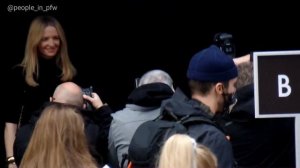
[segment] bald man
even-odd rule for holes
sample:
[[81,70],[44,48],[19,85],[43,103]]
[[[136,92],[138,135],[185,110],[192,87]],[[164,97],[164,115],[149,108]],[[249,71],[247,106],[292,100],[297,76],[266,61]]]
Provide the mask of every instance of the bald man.
[[[45,107],[52,103],[59,103],[76,106],[82,110],[82,114],[85,120],[85,130],[90,148],[90,151],[94,158],[101,164],[106,163],[107,153],[107,141],[108,133],[110,125],[112,119],[110,115],[111,114],[111,110],[108,106],[104,105],[97,93],[92,93],[92,97],[83,94],[81,87],[76,84],[72,82],[66,82],[57,86],[54,92],[52,97],[50,97],[50,102],[46,103],[41,109],[35,112],[31,119],[29,123],[21,127],[17,133],[16,138],[14,145],[14,149],[16,164],[18,165],[22,158],[28,144],[34,128],[37,121],[42,112]],[[95,110],[93,111],[84,111],[85,106],[84,101],[85,99],[91,103]]]
[[[80,107],[83,107],[84,102],[83,98],[83,94],[82,90],[79,86],[72,82],[65,82],[67,83],[63,83],[58,86],[57,87],[54,92],[52,97],[50,97],[50,101],[52,102],[56,102],[61,103],[68,104]],[[102,103],[101,99],[100,102]]]
[[84,103],[84,99],[88,101],[92,104],[93,108],[98,109],[103,106],[103,103],[98,94],[94,93],[92,93],[92,97],[88,96],[83,94],[82,89],[76,84],[72,82],[66,82],[57,86],[57,87],[54,92],[52,97],[50,97],[50,102],[54,102],[72,105],[77,106],[84,109],[86,108]]

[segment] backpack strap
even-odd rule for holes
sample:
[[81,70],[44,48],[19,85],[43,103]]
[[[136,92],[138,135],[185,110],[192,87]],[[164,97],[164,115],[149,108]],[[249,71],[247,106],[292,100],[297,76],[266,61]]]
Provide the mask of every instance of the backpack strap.
[[[126,153],[122,154],[121,168],[123,168],[126,160],[129,162],[128,155],[129,154]],[[127,164],[127,166],[128,166],[128,165]]]
[[179,120],[180,123],[184,125],[196,122],[199,123],[199,122],[206,123],[212,125],[216,125],[213,121],[203,117],[199,116],[192,116],[188,115],[183,117]]
[[226,131],[216,122],[200,116],[192,116],[189,115],[182,117],[181,120],[177,121],[186,127],[190,125],[196,124],[200,124],[202,123],[211,125],[217,128],[222,132],[225,134],[226,134]]

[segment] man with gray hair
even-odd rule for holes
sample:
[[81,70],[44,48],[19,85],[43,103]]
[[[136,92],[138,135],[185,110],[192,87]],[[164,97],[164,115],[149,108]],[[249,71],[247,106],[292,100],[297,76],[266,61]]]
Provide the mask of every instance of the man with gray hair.
[[169,74],[161,70],[153,70],[146,72],[140,79],[138,85],[139,86],[143,86],[141,85],[152,83],[156,83],[158,82],[167,84],[169,86],[174,90],[173,85],[173,81]]
[[[114,167],[121,167],[122,161],[126,160],[125,158],[128,152],[128,148],[133,135],[138,127],[143,123],[150,120],[154,120],[156,118],[160,115],[160,106],[162,101],[171,97],[174,92],[172,79],[169,74],[161,70],[151,70],[143,75],[139,81],[136,88],[132,91],[128,98],[125,108],[112,114],[113,119],[111,125],[109,133],[109,149],[111,161]],[[126,168],[127,163],[123,164]]]

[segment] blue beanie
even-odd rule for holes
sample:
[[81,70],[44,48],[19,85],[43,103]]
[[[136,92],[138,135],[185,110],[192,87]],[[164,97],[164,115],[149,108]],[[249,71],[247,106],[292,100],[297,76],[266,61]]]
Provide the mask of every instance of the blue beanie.
[[229,80],[234,78],[238,76],[237,68],[232,59],[220,50],[217,46],[213,45],[210,46],[210,47],[203,50],[195,54],[190,61],[189,66],[187,72],[187,77],[191,80],[210,82],[216,82],[229,81]]

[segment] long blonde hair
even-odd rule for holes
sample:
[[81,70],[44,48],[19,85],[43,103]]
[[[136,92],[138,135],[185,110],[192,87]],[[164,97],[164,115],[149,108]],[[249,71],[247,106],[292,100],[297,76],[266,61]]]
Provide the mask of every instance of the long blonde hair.
[[63,29],[59,22],[55,18],[48,16],[39,16],[33,20],[30,26],[26,44],[25,53],[24,57],[20,65],[24,69],[26,82],[28,85],[34,87],[39,85],[36,80],[39,76],[38,51],[38,46],[42,39],[44,31],[47,26],[51,26],[55,27],[58,33],[60,41],[60,48],[56,57],[56,62],[58,66],[62,69],[61,80],[64,81],[68,81],[72,79],[76,74],[76,70],[69,58],[67,46],[67,43]]
[[173,135],[167,140],[162,148],[158,164],[158,168],[212,168],[216,168],[217,166],[217,160],[215,156],[209,149],[202,145],[197,145],[197,144],[194,139],[193,139],[187,135],[181,134],[176,134],[174,135]]
[[51,105],[44,110],[40,118],[37,122],[28,146],[26,150],[23,158],[20,165],[20,168],[97,168],[96,163],[89,152],[86,137],[84,131],[84,122],[82,116],[76,111],[75,107],[73,107],[57,103]]

